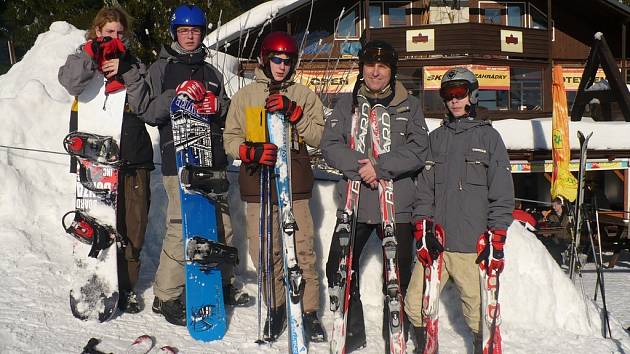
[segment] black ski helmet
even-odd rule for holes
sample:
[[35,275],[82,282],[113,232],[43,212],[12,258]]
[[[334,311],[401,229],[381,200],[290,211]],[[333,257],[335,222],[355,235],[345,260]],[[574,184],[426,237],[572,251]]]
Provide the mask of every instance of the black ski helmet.
[[353,89],[353,105],[357,105],[357,96],[360,86],[363,81],[363,67],[365,63],[382,63],[388,65],[391,70],[390,87],[392,91],[395,91],[395,82],[397,71],[398,56],[396,51],[389,43],[379,40],[373,40],[364,44],[358,54],[359,62],[359,71],[355,85]]
[[379,40],[373,40],[366,43],[358,53],[360,74],[361,76],[364,63],[382,63],[388,65],[391,69],[392,79],[396,76],[397,70],[398,55],[393,47],[389,43]]

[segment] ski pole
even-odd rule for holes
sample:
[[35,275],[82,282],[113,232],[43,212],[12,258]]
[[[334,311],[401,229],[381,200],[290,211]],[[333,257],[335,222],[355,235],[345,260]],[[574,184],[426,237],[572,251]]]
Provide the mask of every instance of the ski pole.
[[607,307],[605,297],[604,280],[602,268],[596,255],[594,243],[592,236],[593,236],[592,229],[589,221],[587,217],[586,224],[587,230],[593,256],[596,267],[597,279],[597,283],[595,291],[597,295],[597,285],[599,285],[599,289],[602,295],[603,315],[604,324],[603,333],[603,337],[606,338],[606,332],[609,332],[611,339],[612,335],[610,332],[610,328]]
[[272,260],[271,256],[272,246],[272,226],[273,224],[272,213],[270,171],[270,167],[265,167],[266,181],[266,217],[265,215],[266,223],[266,265],[265,274],[267,295],[266,299],[267,309],[267,323],[269,323],[267,336],[271,339],[271,318],[272,296],[272,290],[273,290],[271,277],[272,269]]
[[266,211],[265,210],[266,205],[265,190],[266,186],[265,175],[261,170],[260,177],[260,194],[259,217],[259,229],[258,252],[258,267],[257,272],[258,294],[257,312],[258,322],[258,338],[255,343],[259,344],[264,343],[262,331],[262,286],[263,244]]

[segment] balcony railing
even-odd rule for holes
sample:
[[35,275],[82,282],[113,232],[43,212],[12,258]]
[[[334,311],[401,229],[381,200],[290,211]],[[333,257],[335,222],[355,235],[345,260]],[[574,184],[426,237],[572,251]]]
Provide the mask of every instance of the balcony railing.
[[[456,23],[452,24],[423,25],[389,28],[370,29],[368,35],[371,40],[377,39],[386,41],[399,51],[399,57],[404,58],[423,57],[440,55],[447,56],[465,55],[472,56],[503,56],[539,59],[548,59],[550,46],[548,30],[532,29],[527,28],[475,23]],[[421,50],[409,50],[415,44],[420,44]]]

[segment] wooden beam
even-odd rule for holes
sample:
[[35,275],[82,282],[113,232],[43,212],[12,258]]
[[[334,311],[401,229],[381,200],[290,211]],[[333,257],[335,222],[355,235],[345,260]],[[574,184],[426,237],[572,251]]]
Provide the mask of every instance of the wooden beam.
[[613,170],[613,173],[619,178],[621,182],[624,182],[625,180],[624,172],[622,172],[619,170]]

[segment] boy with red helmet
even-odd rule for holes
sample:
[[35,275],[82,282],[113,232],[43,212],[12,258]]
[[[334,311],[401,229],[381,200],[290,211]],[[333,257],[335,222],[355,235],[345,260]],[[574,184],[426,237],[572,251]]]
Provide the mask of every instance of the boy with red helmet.
[[[303,272],[303,278],[306,283],[303,296],[304,322],[306,334],[312,341],[325,341],[325,334],[317,315],[319,308],[319,278],[316,264],[317,258],[314,248],[314,228],[309,206],[314,180],[306,145],[318,147],[323,129],[323,106],[317,95],[305,86],[292,81],[298,57],[298,48],[294,39],[285,32],[272,32],[262,41],[259,58],[259,67],[255,69],[255,81],[238,91],[232,98],[226,121],[224,144],[227,154],[242,161],[239,178],[241,198],[247,202],[247,232],[249,244],[249,253],[254,263],[258,265],[258,237],[260,198],[260,165],[275,166],[277,147],[267,141],[265,129],[266,113],[281,111],[292,125],[291,180],[294,215],[299,228],[295,234],[298,263]],[[272,336],[265,339],[273,341],[281,334],[286,326],[285,291],[279,229],[276,217],[273,224],[273,294],[264,294],[271,297],[272,309],[271,323],[266,322],[264,333]],[[277,215],[277,200],[275,182],[271,182],[271,194],[274,215]]]

